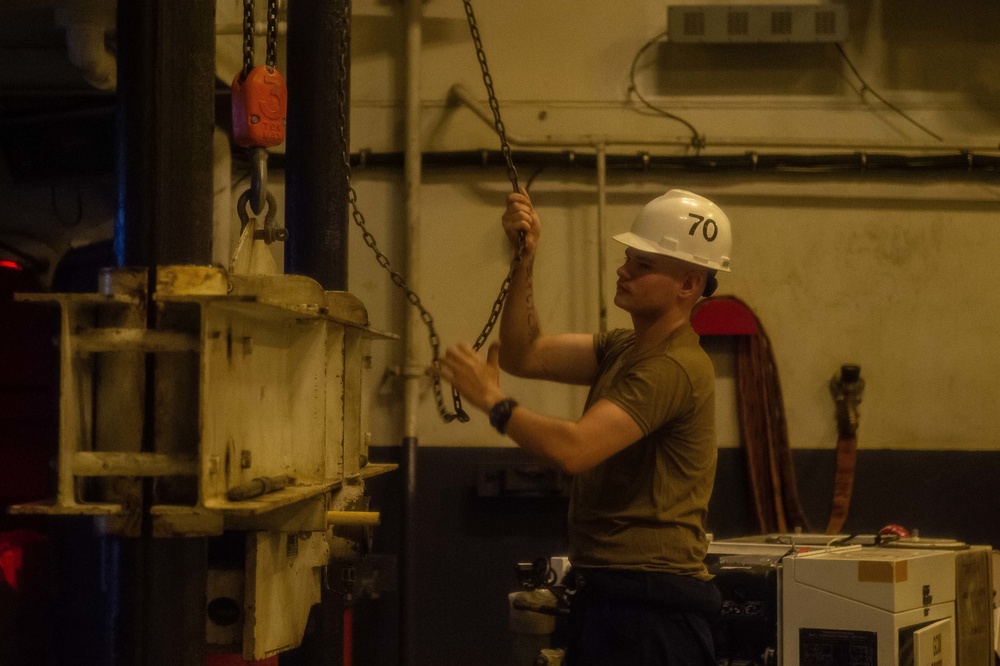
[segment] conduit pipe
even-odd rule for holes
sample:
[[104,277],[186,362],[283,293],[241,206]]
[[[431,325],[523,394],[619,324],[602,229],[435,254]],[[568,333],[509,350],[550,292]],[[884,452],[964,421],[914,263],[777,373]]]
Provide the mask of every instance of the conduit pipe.
[[[422,152],[420,132],[420,62],[422,37],[421,24],[421,0],[406,0],[406,79],[404,141],[404,187],[406,226],[405,235],[405,273],[409,287],[419,294],[419,277],[420,188],[422,177]],[[420,321],[412,308],[408,308],[405,326],[404,438],[417,438],[417,413],[419,394],[419,384],[424,373],[419,363],[418,353],[423,348],[419,338]]]
[[[702,147],[723,148],[738,148],[747,150],[770,149],[835,150],[862,152],[992,152],[1000,150],[1000,143],[956,144],[945,143],[921,144],[875,142],[855,143],[833,140],[808,139],[795,141],[758,138],[738,138],[724,137],[719,139],[713,138]],[[599,143],[608,146],[651,146],[691,148],[690,139],[672,139],[642,138],[608,135],[581,135],[547,136],[543,138],[532,138],[512,133],[507,129],[506,135],[510,144],[528,147],[572,148],[579,147],[595,148]],[[493,122],[490,110],[473,96],[467,88],[460,84],[455,84],[450,88],[449,99],[466,107],[492,128]]]
[[[672,156],[654,155],[647,151],[637,151],[629,153],[607,153],[605,160],[607,169],[648,173],[671,171],[706,173],[797,173],[815,175],[859,172],[880,173],[903,172],[933,173],[962,172],[967,173],[1000,171],[1000,153],[949,153],[912,155],[854,152],[819,154],[786,153],[780,154],[749,151],[741,153]],[[596,154],[572,150],[515,150],[512,155],[519,169],[559,168],[571,171],[596,170]],[[506,158],[500,150],[479,149],[454,151],[422,152],[422,166],[427,169],[486,168],[506,167]],[[351,165],[360,171],[369,168],[403,169],[403,151],[377,153],[363,149],[351,155]],[[284,169],[287,162],[283,154],[272,155],[269,165],[279,170]]]
[[[404,429],[402,458],[405,488],[403,500],[402,573],[400,620],[400,664],[412,663],[414,651],[414,628],[416,593],[416,481],[418,436],[417,425],[420,385],[425,373],[419,363],[418,353],[422,346],[419,339],[421,322],[413,308],[408,308],[404,326]],[[420,189],[422,174],[422,155],[420,131],[420,62],[422,38],[422,0],[406,0],[406,66],[404,179],[406,220],[405,239],[405,273],[410,289],[419,294]]]

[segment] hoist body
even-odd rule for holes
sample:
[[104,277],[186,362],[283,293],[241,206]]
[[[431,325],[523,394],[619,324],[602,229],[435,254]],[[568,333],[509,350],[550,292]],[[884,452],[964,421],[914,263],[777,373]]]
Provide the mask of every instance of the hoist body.
[[287,86],[281,73],[274,67],[266,65],[255,66],[244,78],[242,71],[236,75],[231,86],[233,138],[234,143],[243,147],[270,147],[279,145],[284,141],[287,111]]

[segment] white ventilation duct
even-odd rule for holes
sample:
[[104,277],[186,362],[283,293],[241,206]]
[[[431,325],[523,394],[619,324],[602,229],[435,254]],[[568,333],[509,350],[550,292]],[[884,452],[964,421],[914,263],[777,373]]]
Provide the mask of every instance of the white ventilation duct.
[[55,6],[55,16],[57,23],[65,29],[68,55],[70,62],[80,70],[87,83],[100,90],[115,90],[117,78],[116,57],[107,47],[108,36],[114,33],[116,18],[116,5],[114,0],[88,0],[84,2],[70,2]]

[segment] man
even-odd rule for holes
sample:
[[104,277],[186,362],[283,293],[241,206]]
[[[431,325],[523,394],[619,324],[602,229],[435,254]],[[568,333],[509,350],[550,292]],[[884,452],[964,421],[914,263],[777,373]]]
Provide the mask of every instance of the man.
[[[728,217],[711,201],[686,191],[672,190],[643,207],[629,232],[613,237],[626,246],[624,264],[619,268],[615,304],[630,314],[633,327],[599,334],[542,335],[533,301],[533,267],[541,224],[525,190],[510,195],[502,226],[513,245],[523,232],[526,247],[512,281],[500,323],[500,344],[491,345],[484,363],[467,344],[448,349],[439,371],[473,405],[489,414],[491,424],[527,450],[573,476],[568,524],[571,562],[578,588],[571,600],[567,662],[570,666],[627,664],[714,665],[710,623],[721,601],[703,562],[707,549],[705,521],[717,460],[714,426],[714,370],[689,322],[694,303],[714,291],[716,271],[729,271],[731,236]],[[499,388],[499,368],[513,375],[591,386],[584,413],[577,422],[546,416],[518,404]]]

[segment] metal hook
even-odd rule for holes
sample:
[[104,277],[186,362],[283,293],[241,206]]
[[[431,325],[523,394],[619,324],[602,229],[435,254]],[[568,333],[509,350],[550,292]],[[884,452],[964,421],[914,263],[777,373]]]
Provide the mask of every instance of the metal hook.
[[267,187],[267,169],[268,153],[266,149],[258,146],[251,151],[251,184],[250,188],[251,196],[251,207],[255,215],[259,215],[269,194]]
[[[257,240],[264,240],[268,245],[276,241],[283,241],[287,239],[287,230],[283,228],[274,228],[274,221],[278,209],[275,197],[270,192],[266,192],[265,198],[267,206],[263,229],[255,229],[252,236]],[[251,201],[252,192],[248,188],[240,197],[237,204],[237,211],[241,221],[241,233],[250,221],[250,217],[247,211],[247,204]]]

